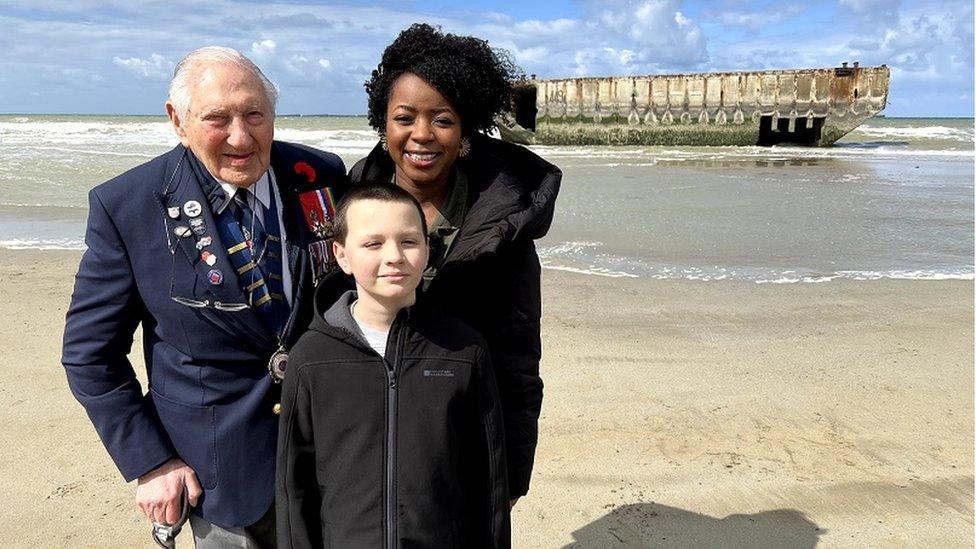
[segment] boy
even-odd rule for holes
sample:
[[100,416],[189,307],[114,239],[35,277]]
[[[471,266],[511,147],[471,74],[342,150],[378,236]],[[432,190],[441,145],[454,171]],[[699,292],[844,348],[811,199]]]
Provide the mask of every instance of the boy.
[[278,537],[280,547],[391,548],[402,547],[509,547],[509,513],[501,411],[490,362],[482,337],[459,321],[416,302],[416,290],[427,262],[426,222],[420,205],[405,191],[391,184],[366,184],[350,190],[337,207],[333,251],[340,268],[355,278],[356,290],[347,292],[334,304],[322,303],[329,295],[324,285],[317,296],[316,313],[309,329],[293,347],[283,386],[277,469],[277,507]]

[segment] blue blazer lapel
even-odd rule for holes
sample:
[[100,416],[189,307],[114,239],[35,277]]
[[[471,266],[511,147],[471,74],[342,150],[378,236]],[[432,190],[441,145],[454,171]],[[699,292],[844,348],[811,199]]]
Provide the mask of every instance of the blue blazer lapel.
[[[187,150],[180,167],[174,166],[174,177],[167,188],[155,194],[161,206],[169,239],[172,244],[171,251],[180,257],[174,257],[175,261],[188,261],[195,271],[197,279],[193,285],[195,295],[180,296],[188,298],[228,304],[248,302],[240,283],[238,275],[228,256],[226,245],[219,236],[210,201],[204,192]],[[251,308],[235,311],[224,311],[207,307],[198,309],[203,316],[222,327],[249,339],[260,346],[271,348],[277,346],[275,335],[270,333]],[[200,236],[191,231],[190,235],[182,238],[176,234],[177,227],[190,227],[189,219],[183,208],[190,201],[197,201],[201,207],[201,216],[207,230]],[[207,264],[201,256],[203,249],[215,255],[216,262],[212,266]],[[210,279],[211,271],[217,271],[223,280],[218,284],[211,284]],[[179,207],[179,215],[175,220],[168,215],[168,208]],[[198,244],[207,236],[212,244],[198,248]]]
[[307,249],[309,234],[304,225],[304,217],[298,199],[298,194],[291,179],[291,175],[285,167],[276,165],[276,157],[272,157],[272,167],[275,171],[275,178],[277,182],[278,192],[282,202],[282,220],[284,225],[286,238],[283,243],[287,248],[291,281],[292,302],[289,319],[283,339],[290,340],[289,336],[304,304],[305,292],[311,285],[310,276],[306,276],[306,271],[310,270]]

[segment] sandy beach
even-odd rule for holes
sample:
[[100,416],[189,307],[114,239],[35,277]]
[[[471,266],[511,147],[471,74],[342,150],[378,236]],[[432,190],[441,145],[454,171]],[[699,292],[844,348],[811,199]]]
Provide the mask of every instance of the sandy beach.
[[[515,547],[673,547],[792,548],[833,547],[971,547],[973,538],[973,281],[842,280],[813,284],[768,284],[598,277],[546,270],[543,275],[545,298],[543,372],[546,392],[532,492],[518,504],[513,517]],[[59,359],[63,321],[80,252],[0,250],[0,275],[6,290],[0,297],[0,312],[5,320],[0,336],[0,407],[3,411],[0,468],[8,499],[0,520],[0,547],[151,547],[148,525],[134,508],[134,486],[124,484],[82,410],[69,393]],[[132,359],[142,371],[139,347]]]

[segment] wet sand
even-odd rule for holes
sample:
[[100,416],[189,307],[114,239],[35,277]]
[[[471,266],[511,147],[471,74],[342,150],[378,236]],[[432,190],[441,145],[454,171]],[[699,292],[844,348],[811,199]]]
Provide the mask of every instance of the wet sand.
[[[969,281],[835,281],[817,284],[769,284],[618,279],[545,271],[544,374],[547,388],[532,492],[519,503],[513,516],[515,547],[733,547],[737,548],[876,547],[972,547],[973,532],[973,283]],[[70,395],[59,360],[62,325],[80,253],[0,250],[1,313],[0,402],[2,417],[0,468],[8,499],[0,520],[0,547],[151,547],[148,526],[133,507],[134,486],[124,484],[81,408]],[[141,371],[141,352],[132,359]]]

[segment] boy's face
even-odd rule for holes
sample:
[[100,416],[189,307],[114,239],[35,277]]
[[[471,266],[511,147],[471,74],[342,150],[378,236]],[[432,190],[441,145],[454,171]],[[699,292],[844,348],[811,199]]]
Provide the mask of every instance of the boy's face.
[[346,213],[347,231],[345,243],[334,242],[333,248],[338,264],[346,274],[352,274],[355,279],[360,301],[372,302],[389,310],[395,310],[414,304],[415,290],[419,284],[428,259],[428,249],[419,213],[414,205],[409,203],[374,200],[360,200],[350,204]]

